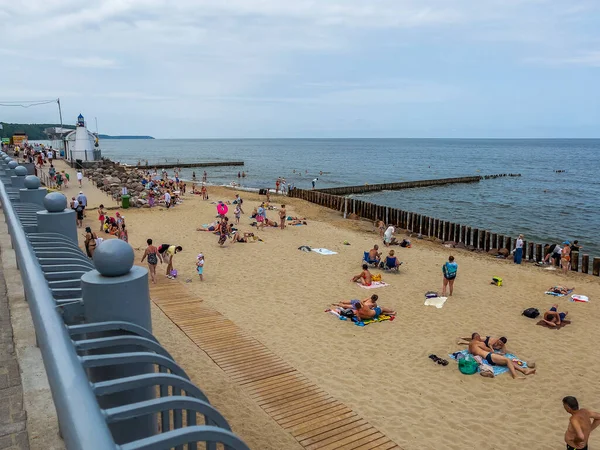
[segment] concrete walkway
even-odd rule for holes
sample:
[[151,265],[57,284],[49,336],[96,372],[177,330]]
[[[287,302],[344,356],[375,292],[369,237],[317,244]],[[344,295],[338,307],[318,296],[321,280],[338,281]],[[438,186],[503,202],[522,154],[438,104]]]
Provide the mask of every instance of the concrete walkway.
[[3,271],[0,269],[0,449],[22,450],[29,449],[29,439],[26,427],[27,421],[27,415],[23,403],[23,393],[19,365],[16,355],[9,307],[8,303],[7,290]]

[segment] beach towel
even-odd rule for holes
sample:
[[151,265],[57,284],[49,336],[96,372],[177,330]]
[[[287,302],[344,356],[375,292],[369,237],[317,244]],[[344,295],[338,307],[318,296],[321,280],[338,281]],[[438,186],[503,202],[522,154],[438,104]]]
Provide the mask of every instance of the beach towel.
[[588,297],[584,295],[579,295],[575,294],[571,296],[570,301],[574,302],[578,302],[585,303],[589,302],[589,298]]
[[546,291],[545,294],[554,296],[561,297],[566,296],[570,294],[575,290],[573,289],[569,289],[566,293],[562,294],[562,293],[553,292],[552,290]]
[[324,248],[313,248],[312,251],[318,253],[322,255],[335,255],[338,253]]
[[430,298],[426,298],[424,304],[424,305],[429,306],[434,306],[439,309],[441,309],[446,301],[448,297],[434,297]]
[[535,324],[541,326],[551,329],[559,329],[571,323],[571,321],[569,320],[563,320],[558,326],[552,327],[550,326],[542,320],[539,321]]
[[374,289],[389,286],[389,284],[385,282],[381,281],[374,281],[370,286],[366,286],[361,284],[362,283],[357,283],[361,288],[368,289]]
[[[374,323],[386,321],[393,321],[396,316],[382,315],[375,319],[367,319],[363,321],[359,321],[355,318],[350,319],[355,325],[360,326],[365,326]],[[344,321],[349,320],[349,318],[342,316],[339,312],[342,308],[337,308],[333,310],[331,309],[325,310],[325,311],[335,316]]]
[[[510,371],[506,366],[491,366],[493,370],[495,376],[497,376]],[[503,355],[510,359],[517,360],[521,362],[523,367],[527,367],[527,363],[521,360],[514,355],[509,353]],[[459,351],[455,353],[460,353],[464,355],[470,355],[467,349]],[[456,361],[456,357],[452,354],[447,355],[452,359]],[[488,362],[483,359],[483,363],[488,366],[489,366]],[[480,370],[478,367],[478,373]]]

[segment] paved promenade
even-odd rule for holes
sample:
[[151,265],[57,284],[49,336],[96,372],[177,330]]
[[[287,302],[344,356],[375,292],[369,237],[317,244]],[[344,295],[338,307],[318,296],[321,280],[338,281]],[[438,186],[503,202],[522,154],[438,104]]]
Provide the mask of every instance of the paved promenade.
[[14,346],[12,326],[10,316],[4,273],[0,269],[0,449],[22,450],[29,449],[29,440],[26,428],[27,420],[27,415],[23,405],[23,389],[21,383],[20,371]]

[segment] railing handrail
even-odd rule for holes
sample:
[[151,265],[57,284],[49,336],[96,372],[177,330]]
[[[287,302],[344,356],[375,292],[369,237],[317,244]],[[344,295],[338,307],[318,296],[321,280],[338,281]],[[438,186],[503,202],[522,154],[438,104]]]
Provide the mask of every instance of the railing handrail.
[[13,246],[19,266],[25,293],[33,321],[38,343],[40,349],[58,417],[59,423],[64,424],[60,430],[66,446],[69,450],[104,450],[116,447],[109,429],[64,323],[57,311],[55,301],[45,279],[44,275],[24,232],[5,189],[4,183],[0,181],[0,199],[5,216],[11,230]]

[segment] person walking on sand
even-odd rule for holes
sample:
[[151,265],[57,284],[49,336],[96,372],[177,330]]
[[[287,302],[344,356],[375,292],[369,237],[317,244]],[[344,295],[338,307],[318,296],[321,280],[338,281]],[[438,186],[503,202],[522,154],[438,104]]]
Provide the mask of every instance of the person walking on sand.
[[514,255],[514,263],[517,264],[521,264],[522,260],[523,252],[523,246],[524,244],[523,239],[524,235],[520,234],[517,239],[515,244]]
[[449,289],[449,296],[452,296],[453,292],[453,287],[454,283],[457,273],[458,266],[456,262],[454,262],[454,257],[451,255],[446,263],[442,266],[443,276],[443,282],[442,297],[446,297],[446,292],[447,286]]
[[85,241],[84,243],[87,255],[89,258],[93,258],[93,255],[97,245],[97,241],[95,241],[99,238],[97,237],[96,233],[92,232],[91,227],[86,227],[85,230],[86,232],[85,237]]
[[156,267],[159,259],[162,265],[163,259],[157,248],[153,244],[153,239],[147,239],[147,247],[141,260],[142,264],[146,258],[147,259],[148,269],[150,273],[152,283],[156,284]]
[[579,408],[579,404],[576,398],[572,396],[567,396],[562,399],[564,409],[571,415],[567,429],[564,436],[567,450],[588,450],[588,442],[590,434],[600,425],[600,413],[590,410]]
[[285,206],[283,203],[279,212],[280,224],[280,229],[283,230],[284,230],[285,226],[286,216],[286,211]]
[[83,174],[82,173],[80,169],[78,169],[76,174],[77,180],[79,184],[80,187],[82,187]]

